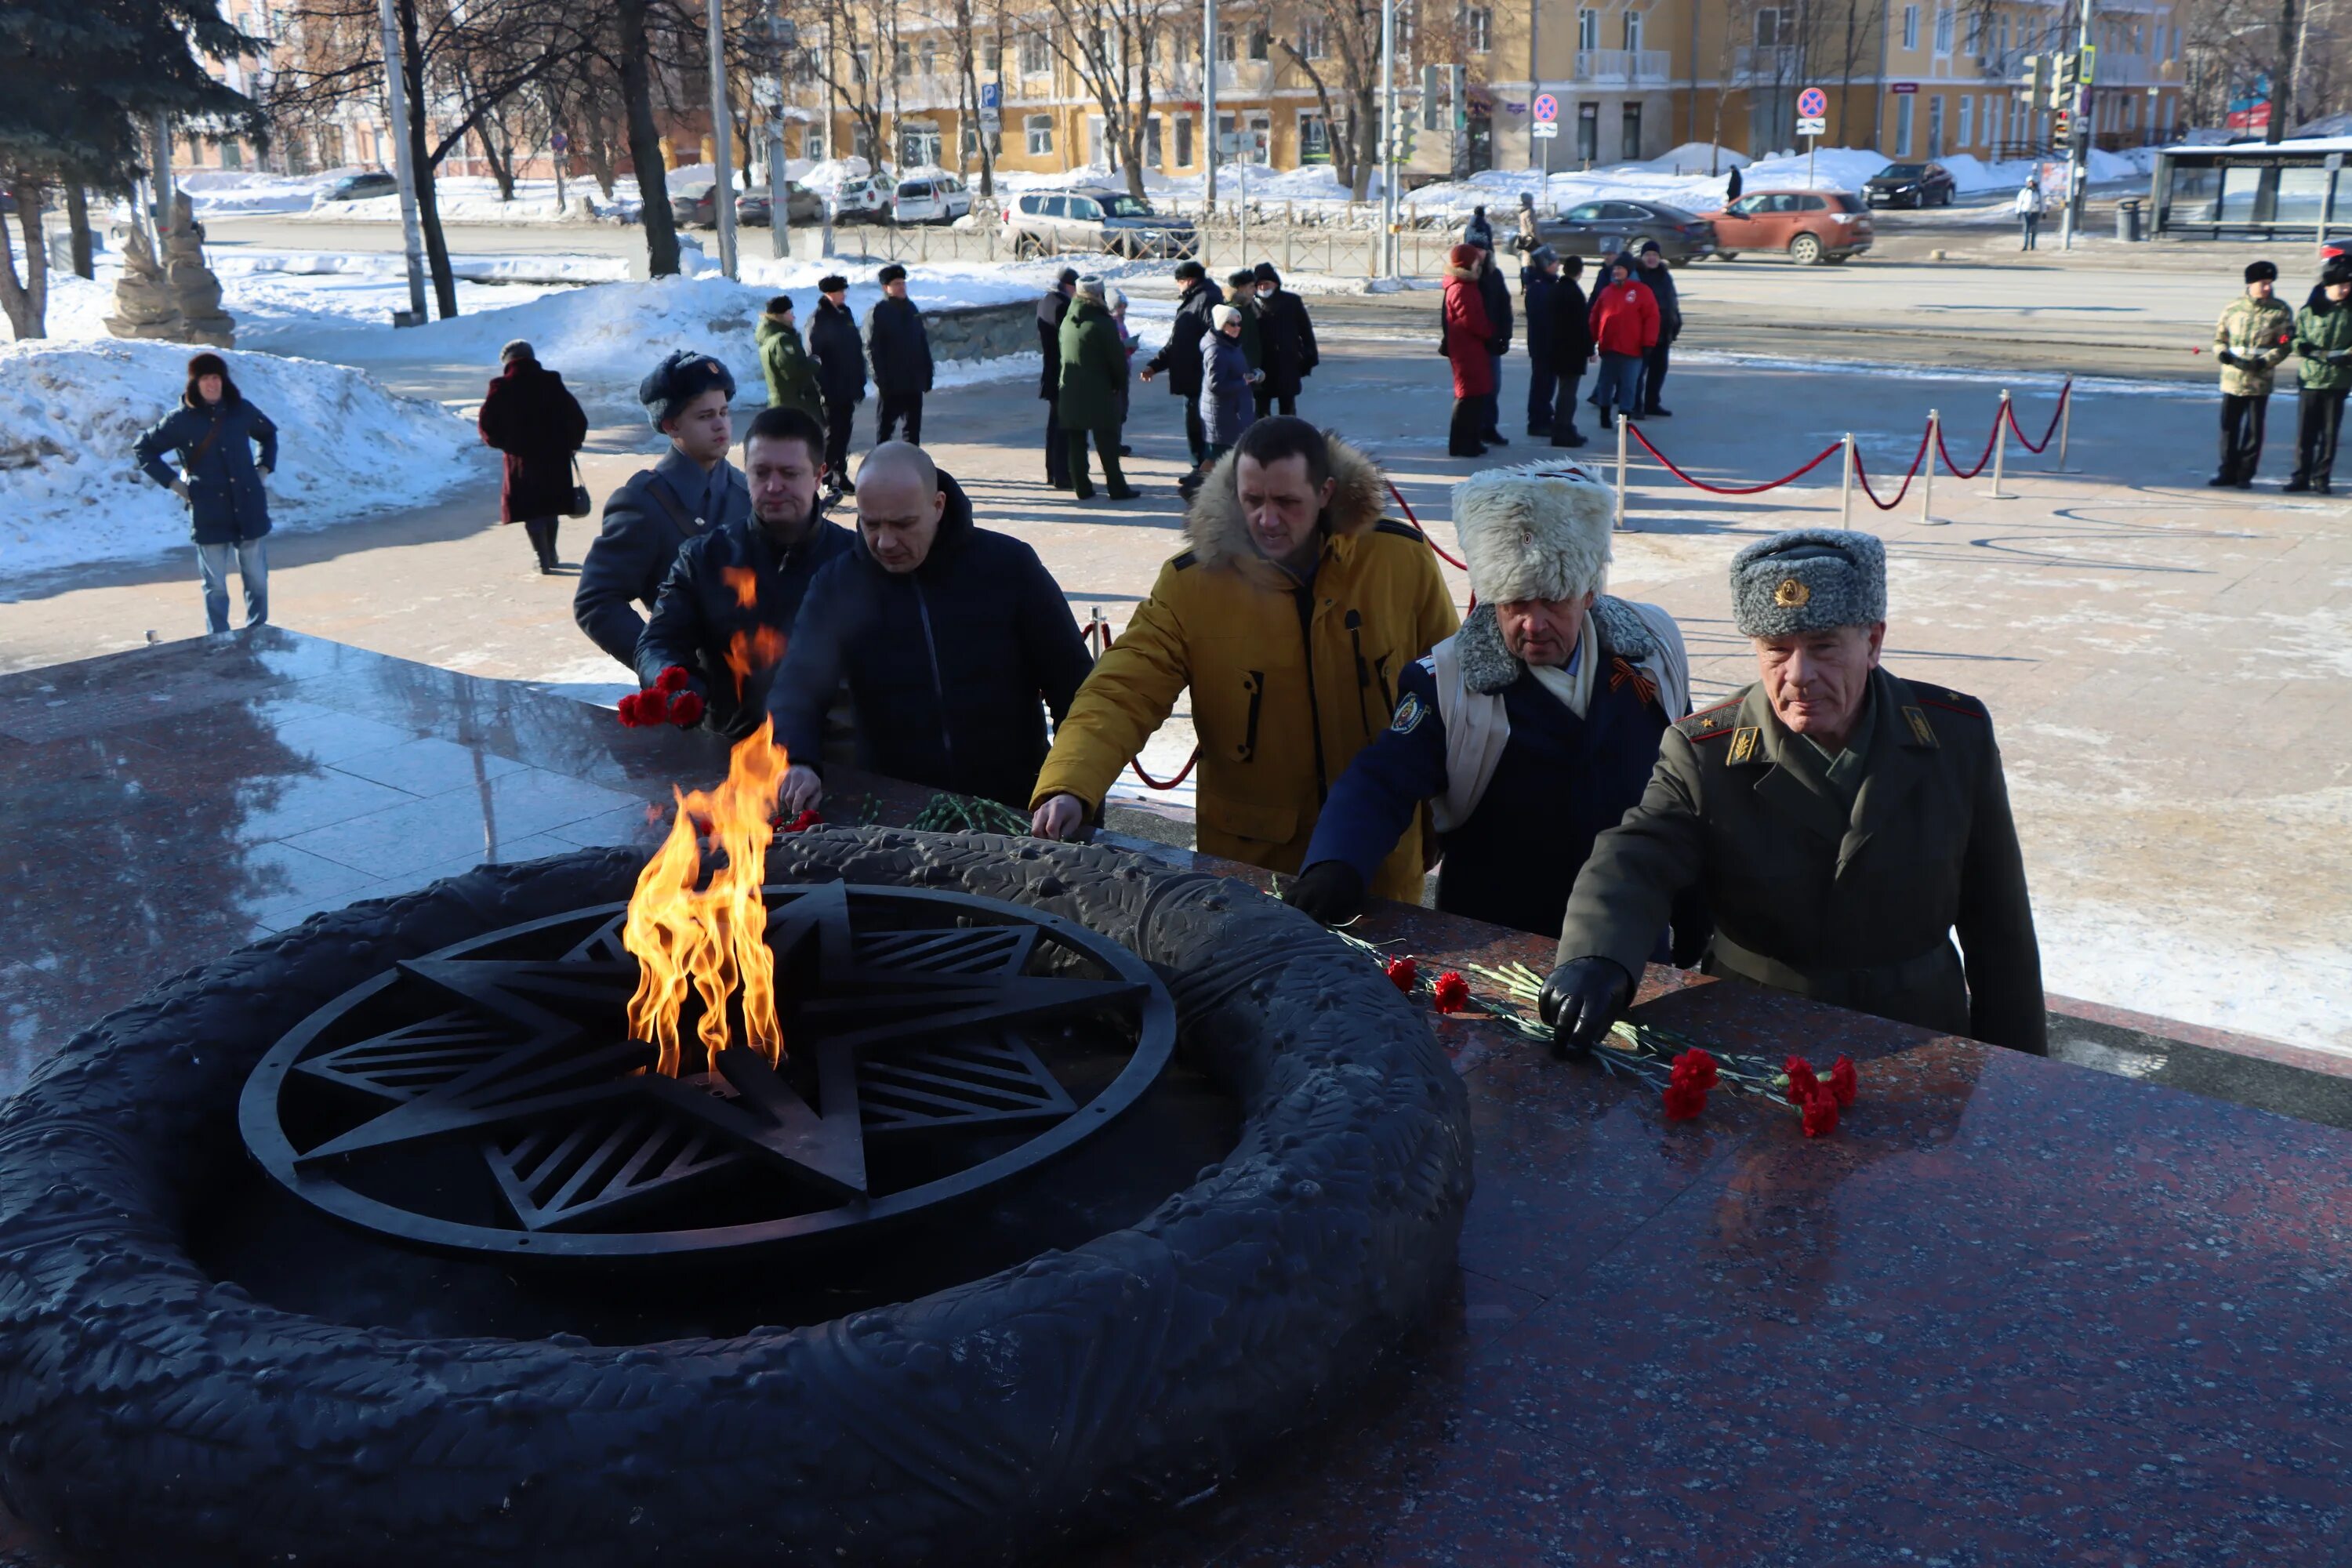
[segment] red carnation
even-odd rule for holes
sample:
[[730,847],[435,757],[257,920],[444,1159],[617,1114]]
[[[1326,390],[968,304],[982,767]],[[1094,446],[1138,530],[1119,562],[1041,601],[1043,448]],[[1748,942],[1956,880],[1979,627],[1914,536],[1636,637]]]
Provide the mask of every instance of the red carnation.
[[1839,1116],[1838,1100],[1829,1089],[1817,1087],[1803,1102],[1802,1129],[1805,1137],[1813,1138],[1827,1136],[1835,1130]]
[[669,721],[680,728],[691,727],[704,715],[705,704],[700,695],[690,690],[684,690],[669,699],[667,712]]
[[1437,1011],[1444,1014],[1452,1014],[1461,1011],[1469,1002],[1469,988],[1465,980],[1458,972],[1446,971],[1438,977],[1433,986],[1433,1004]]
[[635,728],[658,722],[657,710],[654,709],[655,693],[640,691],[627,694],[621,699],[617,706],[619,719],[624,726]]
[[664,668],[652,689],[667,697],[687,689],[689,680],[688,672],[682,667],[674,665]]
[[1384,966],[1384,973],[1399,991],[1410,995],[1417,981],[1417,963],[1412,956],[1404,956],[1389,960]]
[[1699,1090],[1701,1094],[1716,1086],[1718,1079],[1717,1067],[1712,1057],[1703,1049],[1694,1048],[1685,1049],[1674,1061],[1671,1073],[1672,1084],[1687,1085]]
[[803,810],[789,823],[781,825],[780,831],[785,834],[799,834],[822,824],[822,818],[815,807]]
[[1806,1058],[1792,1055],[1786,1059],[1783,1067],[1788,1079],[1786,1096],[1790,1104],[1805,1106],[1818,1086],[1816,1074]]
[[1834,1061],[1828,1079],[1828,1087],[1840,1109],[1850,1108],[1855,1101],[1858,1092],[1858,1080],[1854,1067],[1848,1056],[1841,1055]]
[[1705,1109],[1707,1099],[1707,1089],[1696,1082],[1684,1080],[1678,1077],[1664,1090],[1664,1105],[1665,1117],[1670,1122],[1697,1118]]

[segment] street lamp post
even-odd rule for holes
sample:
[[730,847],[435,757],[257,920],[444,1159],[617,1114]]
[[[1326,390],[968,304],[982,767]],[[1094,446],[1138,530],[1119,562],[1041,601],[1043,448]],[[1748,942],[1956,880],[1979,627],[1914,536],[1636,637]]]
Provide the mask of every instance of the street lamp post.
[[784,121],[783,111],[789,60],[797,42],[797,29],[793,20],[777,15],[772,0],[762,12],[758,26],[766,54],[762,62],[773,64],[772,101],[768,110],[769,191],[772,233],[772,257],[781,260],[790,255]]
[[406,325],[423,325],[426,320],[422,237],[407,114],[403,46],[392,0],[379,0],[386,92],[387,113],[390,121],[401,211],[410,300]]
[[711,112],[714,142],[713,160],[714,190],[712,197],[721,270],[730,280],[738,277],[736,235],[731,174],[731,116],[727,97],[721,0],[708,0],[708,24]]
[[1397,196],[1399,127],[1397,118],[1398,97],[1395,79],[1396,0],[1382,0],[1381,70],[1383,98],[1380,142],[1382,191],[1381,214],[1383,273],[1392,282],[1400,277],[1400,245]]
[[1219,144],[1216,102],[1217,37],[1216,0],[1203,0],[1203,19],[1202,96],[1205,138],[1204,221],[1213,218],[1217,196],[1216,181]]

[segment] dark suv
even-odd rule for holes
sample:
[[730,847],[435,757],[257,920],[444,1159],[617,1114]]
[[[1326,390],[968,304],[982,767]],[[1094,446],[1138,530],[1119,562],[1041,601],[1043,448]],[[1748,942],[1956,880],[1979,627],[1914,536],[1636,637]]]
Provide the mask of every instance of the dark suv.
[[1540,239],[1559,253],[1612,258],[1619,254],[1637,250],[1645,241],[1655,239],[1664,260],[1675,267],[1715,253],[1717,242],[1711,224],[1696,215],[1655,202],[1612,199],[1581,203],[1555,217],[1538,221]]
[[1957,185],[1952,175],[1940,163],[1890,163],[1866,182],[1864,195],[1868,205],[1922,207],[1951,205]]

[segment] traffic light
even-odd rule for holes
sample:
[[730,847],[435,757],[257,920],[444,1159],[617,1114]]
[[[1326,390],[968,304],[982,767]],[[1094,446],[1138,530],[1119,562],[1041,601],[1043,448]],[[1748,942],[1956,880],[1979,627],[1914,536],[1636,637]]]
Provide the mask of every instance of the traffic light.
[[1449,68],[1449,101],[1454,113],[1447,128],[1458,132],[1467,128],[1466,69],[1458,64]]
[[2021,64],[2021,72],[2018,84],[2025,93],[2027,110],[2040,110],[2047,105],[2051,88],[2051,58],[2043,54],[2028,57]]
[[2068,110],[2062,109],[2055,111],[2053,123],[2053,146],[2063,147],[2068,144],[2070,138],[2070,115]]
[[1443,118],[1444,107],[1444,79],[1441,67],[1426,64],[1422,70],[1420,117],[1420,129],[1430,131],[1446,129],[1448,122]]
[[2078,55],[2071,53],[2058,57],[2053,89],[2049,107],[2063,112],[2073,109],[2077,100],[2081,71],[2081,60]]

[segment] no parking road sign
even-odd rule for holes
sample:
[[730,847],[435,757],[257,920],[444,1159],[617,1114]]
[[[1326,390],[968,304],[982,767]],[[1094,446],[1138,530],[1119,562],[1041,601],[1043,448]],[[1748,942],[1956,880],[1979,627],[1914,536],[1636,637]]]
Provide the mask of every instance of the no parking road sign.
[[1826,134],[1826,93],[1819,88],[1808,88],[1800,94],[1797,102],[1798,125],[1796,132],[1800,135],[1816,137]]
[[1559,110],[1559,100],[1556,96],[1547,92],[1537,95],[1532,103],[1533,134],[1539,139],[1556,136]]

